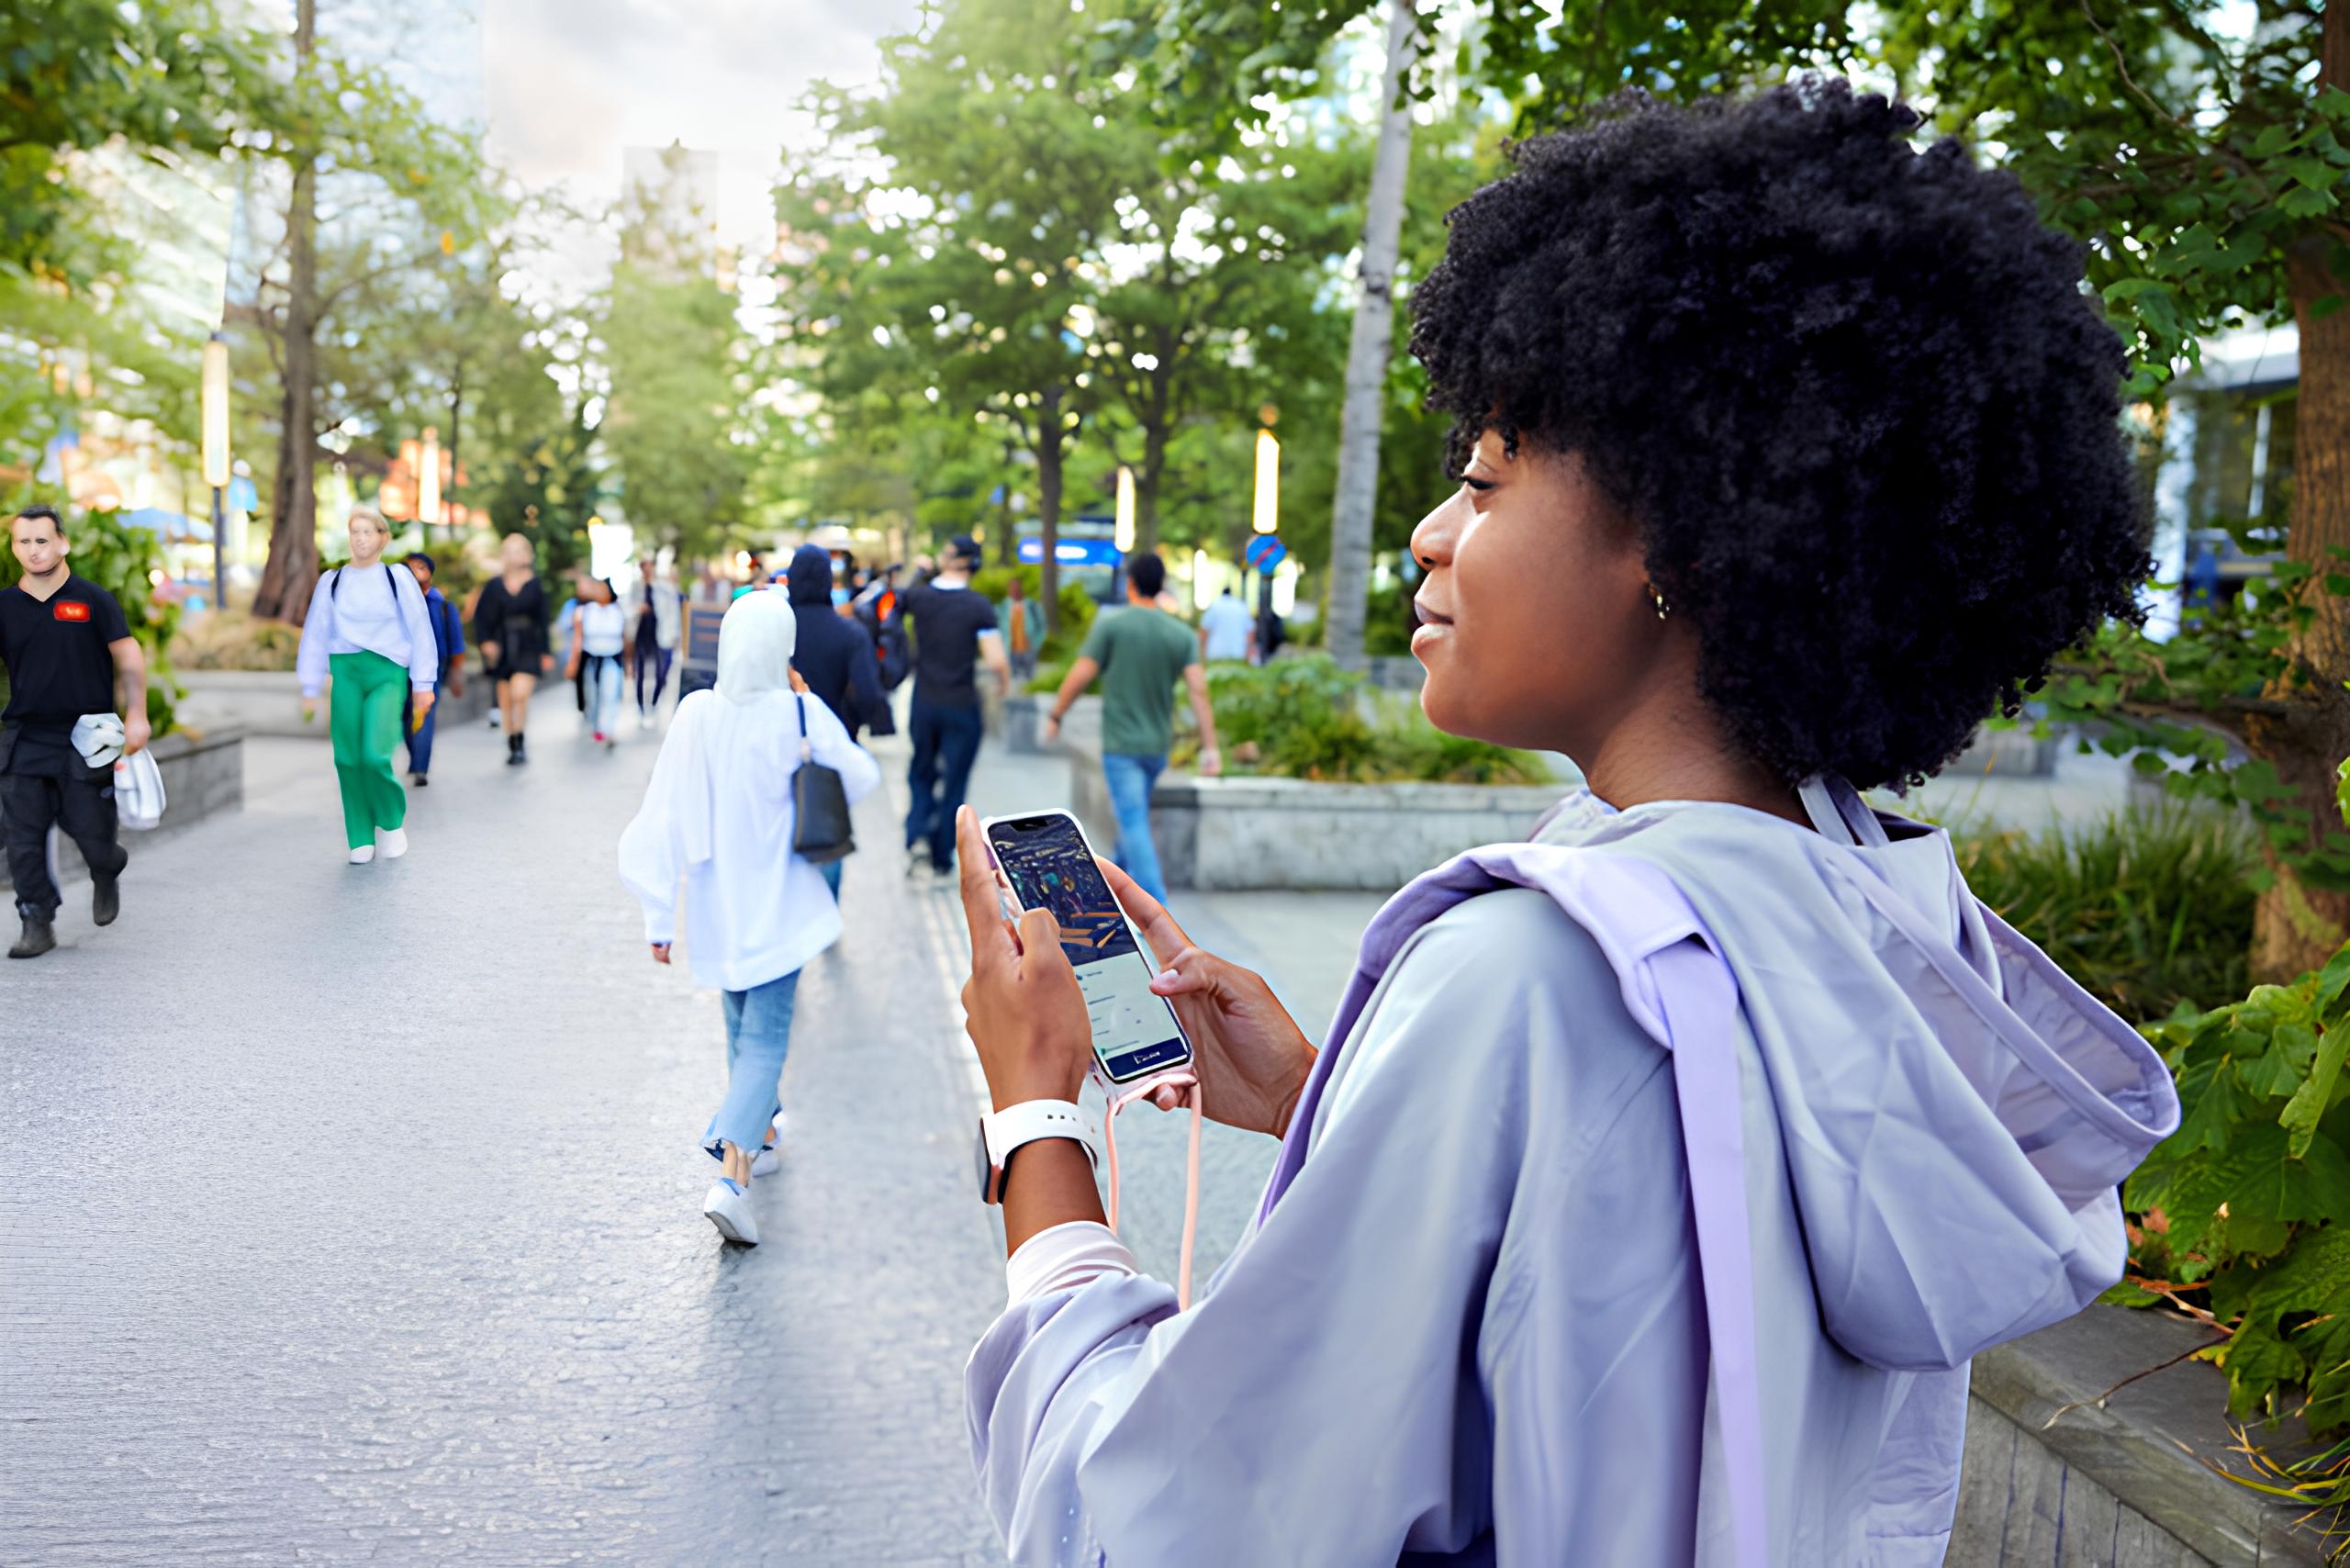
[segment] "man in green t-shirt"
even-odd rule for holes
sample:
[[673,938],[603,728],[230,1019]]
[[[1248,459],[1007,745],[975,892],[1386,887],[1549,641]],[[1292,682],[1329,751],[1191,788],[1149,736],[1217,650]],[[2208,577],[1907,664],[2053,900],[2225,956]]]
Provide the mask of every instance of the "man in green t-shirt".
[[1221,759],[1198,644],[1190,627],[1157,606],[1167,576],[1162,559],[1147,551],[1127,559],[1126,607],[1100,616],[1057,695],[1046,729],[1046,742],[1057,738],[1065,711],[1099,675],[1102,683],[1102,767],[1118,824],[1118,844],[1113,858],[1146,890],[1164,903],[1167,894],[1150,829],[1148,801],[1151,787],[1167,764],[1172,739],[1173,688],[1179,679],[1185,685],[1202,735],[1199,773],[1212,777],[1221,772]]

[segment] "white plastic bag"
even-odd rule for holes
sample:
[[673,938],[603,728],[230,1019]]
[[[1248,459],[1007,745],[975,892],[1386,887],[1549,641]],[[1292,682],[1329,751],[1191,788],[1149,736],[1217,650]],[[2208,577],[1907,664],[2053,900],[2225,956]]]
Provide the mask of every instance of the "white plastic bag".
[[160,770],[149,748],[117,760],[114,769],[114,791],[119,826],[127,829],[145,831],[158,827],[166,807],[166,795]]

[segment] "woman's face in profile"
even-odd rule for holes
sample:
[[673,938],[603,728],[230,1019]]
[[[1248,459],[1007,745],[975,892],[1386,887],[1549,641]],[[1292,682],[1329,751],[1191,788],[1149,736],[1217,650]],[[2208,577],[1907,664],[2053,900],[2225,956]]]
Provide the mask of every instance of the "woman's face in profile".
[[1645,685],[1661,645],[1637,530],[1610,506],[1578,458],[1522,442],[1514,457],[1497,434],[1482,437],[1456,490],[1415,529],[1411,550],[1427,575],[1415,598],[1422,622],[1412,649],[1427,671],[1422,701],[1431,722],[1449,733],[1515,746],[1562,751],[1585,763]]

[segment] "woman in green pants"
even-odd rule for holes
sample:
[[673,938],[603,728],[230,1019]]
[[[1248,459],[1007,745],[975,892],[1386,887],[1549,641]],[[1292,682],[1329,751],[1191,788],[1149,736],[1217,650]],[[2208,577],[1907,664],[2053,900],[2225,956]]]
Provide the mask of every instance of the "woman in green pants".
[[382,562],[390,530],[379,512],[355,508],[349,520],[352,561],[323,575],[311,598],[297,658],[305,720],[314,717],[319,690],[331,674],[330,734],[342,804],[350,863],[359,865],[406,854],[405,796],[391,760],[401,741],[403,711],[412,698],[420,724],[433,704],[439,655],[421,588],[407,568]]

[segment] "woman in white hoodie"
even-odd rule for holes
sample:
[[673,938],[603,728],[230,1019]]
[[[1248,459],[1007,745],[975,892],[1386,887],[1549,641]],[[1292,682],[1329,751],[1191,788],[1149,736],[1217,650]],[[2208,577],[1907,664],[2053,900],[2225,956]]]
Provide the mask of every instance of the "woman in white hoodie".
[[818,867],[794,854],[793,773],[802,763],[803,738],[812,761],[838,772],[852,802],[878,783],[878,763],[853,742],[828,707],[800,693],[790,666],[797,622],[784,595],[752,594],[735,601],[722,622],[716,689],[689,695],[677,707],[640,810],[619,843],[620,875],[644,907],[646,938],[655,963],[669,963],[682,878],[694,980],[723,992],[730,1086],[701,1142],[723,1168],[707,1196],[703,1211],[726,1240],[755,1246],[759,1238],[747,1197],[752,1178],[774,1169],[781,1073],[789,1044],[799,969],[839,937],[840,912]]

